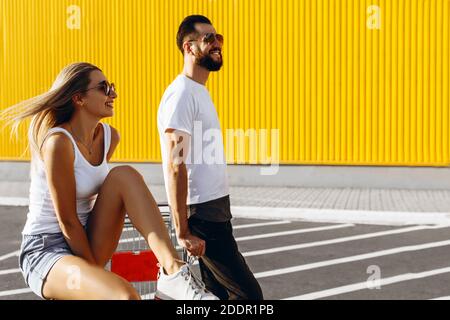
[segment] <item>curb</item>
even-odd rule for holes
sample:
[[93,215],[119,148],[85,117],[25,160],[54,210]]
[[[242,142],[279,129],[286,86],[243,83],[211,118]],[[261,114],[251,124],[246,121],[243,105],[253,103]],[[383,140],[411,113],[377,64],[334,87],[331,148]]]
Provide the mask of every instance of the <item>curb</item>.
[[[348,223],[359,224],[400,226],[407,225],[450,225],[450,213],[442,212],[405,212],[383,211],[347,210],[323,209],[297,208],[253,207],[231,206],[232,215],[237,218],[244,218],[270,220],[287,220],[330,223]],[[0,197],[0,206],[28,206],[29,202],[28,198],[12,197]]]
[[391,225],[395,226],[412,225],[450,225],[450,213],[440,212],[403,212],[381,211],[348,210],[295,208],[279,208],[257,207],[248,207],[232,206],[232,213],[234,217],[241,218],[264,219],[275,219],[292,220],[313,222],[336,223],[347,223],[377,225]]

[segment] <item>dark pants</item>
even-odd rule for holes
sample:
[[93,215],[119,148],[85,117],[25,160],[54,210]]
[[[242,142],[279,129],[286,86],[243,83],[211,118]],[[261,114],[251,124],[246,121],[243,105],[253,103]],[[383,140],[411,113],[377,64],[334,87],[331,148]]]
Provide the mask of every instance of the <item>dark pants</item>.
[[189,220],[189,226],[192,234],[206,241],[206,254],[199,259],[200,268],[202,277],[207,289],[223,300],[263,300],[263,295],[260,286],[248,266],[244,258],[240,253],[236,242],[232,233],[232,226],[230,222],[211,222],[191,217]]

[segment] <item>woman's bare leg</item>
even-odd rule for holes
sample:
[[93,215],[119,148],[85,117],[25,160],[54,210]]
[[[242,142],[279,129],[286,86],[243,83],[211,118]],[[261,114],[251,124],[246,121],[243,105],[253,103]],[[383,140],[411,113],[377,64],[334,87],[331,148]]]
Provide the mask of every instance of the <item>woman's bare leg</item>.
[[43,294],[46,299],[67,300],[138,300],[141,298],[136,290],[124,279],[111,272],[106,271],[100,267],[90,264],[83,259],[75,256],[66,256],[57,261],[49,273],[43,287]]
[[104,267],[116,249],[122,230],[126,211],[132,223],[146,240],[159,262],[169,274],[177,272],[184,263],[179,257],[169,237],[168,231],[161,216],[159,209],[151,193],[147,187],[141,175],[133,168],[129,166],[120,166],[111,170],[100,190],[88,227],[88,236],[92,250],[98,264]]

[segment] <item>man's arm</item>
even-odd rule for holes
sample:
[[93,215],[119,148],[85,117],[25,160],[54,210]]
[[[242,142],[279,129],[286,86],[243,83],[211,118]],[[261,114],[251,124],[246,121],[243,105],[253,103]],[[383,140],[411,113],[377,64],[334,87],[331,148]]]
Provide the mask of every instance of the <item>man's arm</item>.
[[168,161],[167,165],[168,179],[169,199],[175,224],[176,231],[179,244],[187,250],[190,255],[197,256],[204,256],[206,247],[205,241],[191,234],[188,224],[186,200],[187,202],[188,186],[187,171],[185,161],[187,155],[189,151],[189,146],[190,136],[183,132],[172,129],[167,129],[165,135],[168,147]]

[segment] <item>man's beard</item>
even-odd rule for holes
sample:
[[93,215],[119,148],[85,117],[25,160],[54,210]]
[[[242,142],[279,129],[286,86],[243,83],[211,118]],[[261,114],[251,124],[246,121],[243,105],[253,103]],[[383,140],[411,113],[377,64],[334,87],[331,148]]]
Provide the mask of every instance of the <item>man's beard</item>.
[[213,58],[208,54],[201,54],[197,56],[196,57],[196,64],[205,68],[209,71],[219,71],[221,68],[223,64],[223,60],[217,61],[213,60]]

